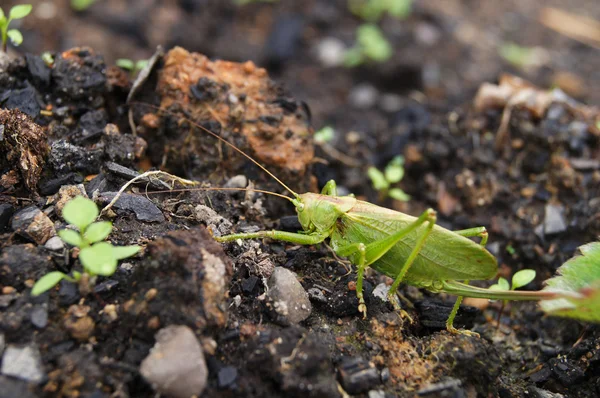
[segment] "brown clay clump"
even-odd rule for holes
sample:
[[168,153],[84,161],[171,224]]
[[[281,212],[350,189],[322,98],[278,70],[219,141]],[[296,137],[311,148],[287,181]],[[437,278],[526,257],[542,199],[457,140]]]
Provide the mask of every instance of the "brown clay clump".
[[[285,95],[268,77],[266,70],[255,66],[252,62],[240,63],[224,61],[211,61],[205,56],[176,47],[164,56],[164,65],[158,74],[157,90],[159,94],[161,108],[189,118],[220,135],[227,138],[298,190],[306,190],[309,185],[309,167],[314,155],[311,130],[305,107]],[[172,114],[158,112],[154,109],[138,106],[137,110],[144,109],[140,123],[144,128],[151,144],[150,154],[171,171],[197,177],[222,175],[223,169],[227,170],[229,175],[247,173],[248,160],[226,147],[185,121]],[[150,128],[156,123],[147,123],[151,118],[148,113],[158,113],[163,117],[159,129]],[[264,172],[254,171],[255,175],[250,175],[251,179],[263,178]],[[153,153],[152,142],[162,142],[154,147],[161,151]],[[164,144],[168,149],[165,161]]]

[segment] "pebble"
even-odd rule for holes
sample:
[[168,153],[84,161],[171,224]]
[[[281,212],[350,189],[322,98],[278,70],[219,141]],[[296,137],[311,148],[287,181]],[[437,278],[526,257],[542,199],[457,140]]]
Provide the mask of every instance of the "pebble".
[[65,245],[61,238],[57,236],[55,236],[51,238],[44,244],[46,248],[52,251],[60,251],[64,249]]
[[173,325],[162,329],[156,334],[156,343],[148,355],[141,363],[140,372],[145,379],[160,393],[175,398],[188,398],[192,396],[200,396],[206,386],[208,374],[203,352],[201,346],[190,327]]
[[388,300],[388,293],[391,287],[385,283],[381,283],[377,285],[373,291],[373,296],[374,296],[380,299],[385,302],[389,301]]
[[529,394],[527,395],[533,398],[562,398],[566,397],[563,394],[550,392],[550,391],[533,386],[530,386],[527,391]]
[[197,205],[194,209],[195,213],[195,217],[197,221],[205,224],[210,227],[215,236],[220,236],[228,234],[233,226],[231,222],[221,216],[208,206],[202,205]]
[[245,188],[248,184],[248,180],[246,176],[244,175],[236,175],[228,180],[225,184],[224,187],[229,188]]
[[46,304],[42,304],[34,307],[30,314],[30,319],[32,324],[37,328],[41,329],[47,326],[48,322],[48,310]]
[[0,204],[0,232],[3,232],[7,230],[9,225],[10,219],[12,216],[14,212],[14,207],[11,205],[7,203],[2,203],[4,204]]
[[3,355],[1,373],[8,376],[11,376],[30,382],[38,383],[44,380],[45,374],[43,370],[40,352],[37,347],[30,345],[19,347],[20,346],[9,345],[6,349]]
[[565,231],[567,228],[567,224],[564,217],[564,206],[548,204],[545,209],[544,228],[544,234],[549,235],[556,234]]
[[381,383],[380,373],[376,367],[361,357],[351,357],[349,358],[344,358],[338,369],[338,374],[341,384],[346,392],[350,394],[359,394],[370,390]]
[[372,108],[376,104],[378,97],[378,92],[376,88],[372,85],[367,83],[363,83],[355,86],[350,92],[348,100],[353,107],[360,109],[367,109]]
[[317,57],[321,64],[325,67],[334,67],[342,65],[345,57],[346,47],[343,41],[337,38],[333,37],[328,37],[323,39],[317,44],[316,51]]
[[312,307],[307,293],[297,279],[295,274],[291,271],[282,267],[276,267],[268,281],[268,291],[267,296],[272,302],[273,308],[282,321],[288,324],[296,324],[304,320],[311,315]]
[[234,386],[237,379],[238,373],[237,369],[232,366],[227,366],[219,370],[218,375],[218,384],[219,388],[226,388]]
[[[134,212],[136,217],[139,221],[154,222],[164,222],[165,219],[163,214],[153,202],[144,196],[124,193],[120,196],[118,200],[114,203],[114,207],[118,209],[132,211]],[[100,194],[100,200],[104,202],[109,202],[116,196],[117,192],[104,192]]]
[[385,398],[386,396],[385,392],[381,390],[370,390],[368,393],[368,398]]
[[53,223],[52,222],[47,215],[35,206],[29,206],[18,211],[13,217],[11,223],[11,228],[19,234],[31,239],[38,244],[43,244],[56,234]]

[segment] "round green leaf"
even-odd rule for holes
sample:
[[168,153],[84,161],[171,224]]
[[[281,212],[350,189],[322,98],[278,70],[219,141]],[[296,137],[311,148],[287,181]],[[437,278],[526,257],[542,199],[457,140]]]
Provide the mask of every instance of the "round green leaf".
[[7,32],[7,35],[11,41],[13,45],[18,46],[23,42],[23,37],[21,33],[21,32],[16,29],[12,29]]
[[136,245],[131,245],[133,246],[113,246],[113,253],[114,257],[118,260],[121,260],[132,256],[139,252],[140,248],[140,247]]
[[536,275],[536,271],[529,269],[525,269],[519,271],[513,275],[512,280],[512,289],[514,290],[524,286],[528,284],[535,279]]
[[92,276],[96,275],[109,276],[115,272],[117,265],[117,260],[113,252],[113,245],[107,242],[98,242],[92,246],[81,249],[79,256],[81,262],[85,270]]
[[128,59],[117,59],[115,63],[116,65],[117,66],[123,69],[130,70],[130,71],[134,69],[134,63],[132,60]]
[[4,24],[2,22],[4,21],[5,24],[6,17],[1,7],[0,8],[0,26]]
[[398,188],[393,188],[389,190],[388,195],[389,196],[394,199],[401,201],[409,201],[411,197],[402,190]]
[[369,167],[368,171],[367,172],[368,177],[371,179],[374,189],[378,190],[383,190],[389,188],[389,184],[384,175],[381,171],[374,167]]
[[36,282],[33,287],[31,291],[31,295],[35,297],[45,292],[55,286],[63,279],[68,276],[63,273],[58,271],[54,271],[49,273],[45,275]]
[[507,280],[504,278],[500,277],[498,281],[499,282],[494,285],[490,286],[489,290],[490,289],[495,290],[510,290],[510,286],[508,280]]
[[112,229],[112,223],[108,221],[104,221],[100,222],[95,222],[88,226],[84,234],[84,238],[89,244],[101,241],[107,238],[110,233],[111,233]]
[[32,10],[32,5],[30,4],[23,4],[21,5],[17,5],[12,7],[9,14],[9,19],[19,19],[23,18],[29,14]]
[[99,213],[97,206],[93,201],[82,196],[78,196],[66,204],[63,209],[62,216],[68,223],[78,227],[82,231],[95,220]]
[[83,240],[81,236],[78,232],[68,229],[62,229],[57,232],[58,236],[65,242],[73,246],[79,247],[83,245]]

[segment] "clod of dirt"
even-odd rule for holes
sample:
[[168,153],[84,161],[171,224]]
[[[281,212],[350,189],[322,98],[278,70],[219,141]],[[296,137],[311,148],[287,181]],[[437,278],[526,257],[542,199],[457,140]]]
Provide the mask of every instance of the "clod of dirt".
[[90,310],[90,307],[83,305],[72,305],[69,309],[64,320],[64,326],[72,337],[77,340],[83,342],[89,340],[89,339],[94,331],[95,326],[95,322],[88,314]]
[[80,48],[74,48],[56,55],[52,70],[52,80],[54,83],[53,87],[56,94],[60,96],[65,96],[73,100],[93,101],[103,93],[105,89],[106,81],[105,71],[106,67],[102,57],[94,53],[90,48],[84,47]]
[[268,281],[268,285],[269,289],[267,294],[268,302],[267,306],[274,313],[275,321],[284,325],[297,324],[310,316],[312,307],[307,293],[297,279],[294,273],[286,268],[276,267]]
[[[446,329],[446,322],[452,309],[453,304],[449,302],[443,302],[439,300],[433,300],[427,299],[413,303],[419,315],[419,320],[422,325],[428,328],[439,329]],[[474,321],[476,316],[479,312],[478,308],[462,305],[461,305],[455,319],[454,323],[455,327],[469,329],[473,327]]]
[[59,140],[52,143],[48,159],[48,163],[57,173],[64,174],[70,172],[77,172],[85,174],[93,174],[97,173],[101,166],[102,150],[98,149],[88,150],[82,147],[71,144],[64,140]]
[[[157,320],[161,325],[182,324],[201,330],[206,326],[221,327],[225,326],[227,318],[227,291],[233,271],[231,261],[224,253],[220,245],[214,241],[204,227],[183,231],[174,231],[148,245],[147,250],[149,258],[145,266],[139,267],[133,277],[135,283],[132,287],[133,295],[131,300],[124,305],[125,312],[132,316],[131,320],[139,326],[133,326],[137,333],[148,333],[147,326],[150,319],[155,324]],[[145,295],[152,288],[155,292],[151,298]]]
[[[4,248],[0,260],[0,284],[7,286],[11,286],[20,290],[24,282],[29,279],[36,280],[44,274],[52,267],[52,262],[50,256],[46,255],[43,250],[31,244],[26,244],[22,245],[14,245]],[[0,320],[2,319],[2,315],[0,315]]]
[[56,234],[53,223],[46,214],[35,206],[29,206],[15,213],[11,222],[11,227],[14,231],[23,236],[32,240],[40,245],[44,244],[49,239]]
[[160,330],[156,335],[156,343],[149,354],[140,365],[140,373],[157,391],[168,396],[176,398],[187,398],[200,395],[206,387],[208,372],[201,346],[190,327],[173,325]]
[[[157,129],[147,129],[143,132],[150,144],[149,153],[154,163],[159,164],[165,156],[164,148],[170,149],[166,154],[166,166],[178,175],[181,169],[199,179],[223,168],[237,174],[247,174],[248,160],[220,144],[206,133],[177,117],[180,112],[204,127],[233,140],[238,147],[258,160],[284,181],[289,182],[295,190],[306,191],[310,184],[310,166],[314,153],[312,142],[312,132],[307,115],[300,104],[283,95],[280,89],[268,77],[266,70],[255,66],[252,62],[238,63],[223,61],[211,61],[205,56],[176,47],[164,56],[164,68],[159,72],[158,89],[162,108],[178,114],[162,114],[161,126]],[[153,113],[153,109],[139,106],[135,109],[146,114]],[[258,172],[261,179],[267,181],[263,172]],[[195,159],[202,153],[202,163]]]
[[40,383],[45,377],[40,352],[36,346],[30,345],[21,347],[10,345],[5,349],[2,360],[1,374],[14,377],[33,383]]
[[62,216],[62,211],[65,205],[71,200],[78,196],[87,196],[83,185],[65,185],[61,186],[57,194],[53,197],[55,208],[55,213]]
[[8,229],[10,220],[14,212],[14,207],[10,204],[6,203],[2,203],[1,205],[0,203],[0,233],[4,232]]
[[34,123],[32,119],[20,111],[0,109],[0,168],[3,174],[0,178],[0,186],[5,190],[14,190],[16,184],[22,183],[31,194],[37,196],[37,187],[49,149],[44,132],[42,127]]
[[194,209],[195,214],[194,214],[197,221],[203,223],[210,228],[213,233],[215,233],[215,236],[222,236],[231,233],[232,223],[228,220],[221,216],[208,206],[202,205],[197,205]]

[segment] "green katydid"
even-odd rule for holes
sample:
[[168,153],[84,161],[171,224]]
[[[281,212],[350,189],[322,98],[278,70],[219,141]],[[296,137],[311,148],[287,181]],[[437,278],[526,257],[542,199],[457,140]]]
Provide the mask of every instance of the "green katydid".
[[[391,303],[398,307],[395,296],[401,282],[436,292],[444,292],[458,296],[446,324],[448,331],[459,332],[452,325],[463,297],[487,298],[497,300],[539,300],[556,297],[555,293],[547,291],[531,291],[491,290],[468,285],[470,280],[486,280],[494,278],[497,273],[497,260],[484,248],[489,236],[484,226],[457,231],[451,231],[436,224],[436,211],[427,208],[418,218],[356,199],[353,195],[338,196],[336,183],[332,180],[327,183],[320,194],[312,193],[297,194],[268,170],[250,156],[217,134],[192,121],[174,113],[160,109],[185,120],[211,135],[250,160],[292,194],[293,198],[268,191],[254,190],[287,199],[294,205],[303,231],[296,233],[274,230],[232,234],[213,238],[220,242],[228,242],[240,239],[260,239],[264,238],[304,245],[316,245],[328,239],[331,247],[337,255],[348,258],[357,268],[356,294],[359,300],[358,310],[366,317],[367,311],[363,293],[363,283],[366,266],[395,279],[388,293]],[[236,188],[206,188],[210,190],[232,190]],[[480,237],[480,243],[473,242],[469,237]],[[467,331],[459,331],[468,334],[477,334]]]

